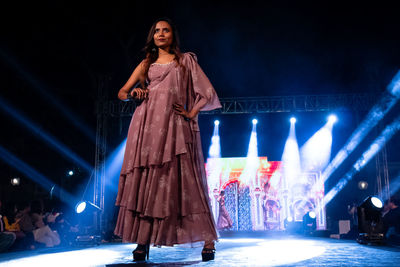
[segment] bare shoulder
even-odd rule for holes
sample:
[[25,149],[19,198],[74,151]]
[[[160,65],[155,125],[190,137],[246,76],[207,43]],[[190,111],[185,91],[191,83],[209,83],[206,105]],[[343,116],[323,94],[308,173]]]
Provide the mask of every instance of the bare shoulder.
[[139,70],[143,70],[144,71],[146,65],[147,59],[143,59],[138,65],[136,68]]
[[136,75],[140,75],[138,76],[142,78],[143,74],[144,75],[146,67],[146,59],[143,60],[138,64],[134,70],[134,73],[136,73]]

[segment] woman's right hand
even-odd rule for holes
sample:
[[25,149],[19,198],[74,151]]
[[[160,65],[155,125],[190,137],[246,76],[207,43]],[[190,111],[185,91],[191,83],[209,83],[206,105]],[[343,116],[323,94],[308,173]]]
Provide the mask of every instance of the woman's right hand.
[[140,100],[144,99],[148,97],[149,90],[148,89],[134,88],[130,93],[132,97],[133,97]]

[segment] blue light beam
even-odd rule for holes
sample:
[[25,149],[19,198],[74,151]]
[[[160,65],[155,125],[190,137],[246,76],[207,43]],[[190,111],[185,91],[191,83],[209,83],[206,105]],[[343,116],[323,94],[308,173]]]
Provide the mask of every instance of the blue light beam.
[[[253,125],[248,148],[247,158],[257,158],[258,156],[258,149],[257,136],[257,132],[256,128],[257,124],[257,120],[254,119],[253,122]],[[256,121],[255,123],[254,120]]]
[[245,185],[249,185],[251,184],[257,187],[260,187],[260,182],[258,178],[257,180],[257,172],[260,164],[258,156],[258,152],[257,131],[257,120],[253,118],[252,123],[252,131],[250,137],[247,156],[246,159],[246,164],[239,178],[240,181]]
[[400,130],[400,115],[389,125],[385,127],[385,128],[369,147],[362,155],[353,166],[350,171],[347,172],[339,181],[325,196],[324,201],[325,205],[329,203],[344,187],[353,177],[356,173],[360,171],[381,149],[393,136],[395,134]]
[[48,103],[52,104],[55,107],[61,111],[61,112],[71,123],[94,143],[95,143],[95,134],[92,129],[91,129],[82,121],[78,115],[73,112],[62,103],[53,95],[51,94],[51,90],[46,88],[47,87],[31,74],[24,70],[22,66],[18,64],[16,60],[9,55],[5,53],[1,48],[0,50],[0,56],[4,59],[35,88],[42,96],[46,98]]
[[331,175],[343,162],[354,150],[367,135],[377,124],[392,108],[398,101],[400,97],[400,70],[392,80],[387,88],[387,92],[383,94],[378,103],[374,105],[374,106],[367,115],[363,122],[358,126],[342,149],[338,152],[334,158],[329,164],[324,171],[321,176],[322,181],[325,182]]
[[315,171],[322,171],[326,166],[329,162],[331,156],[332,138],[332,130],[333,122],[334,121],[330,120],[319,130],[301,147],[300,151],[302,167],[302,172]]
[[220,158],[221,156],[220,138],[219,133],[219,124],[220,124],[218,120],[217,119],[214,123],[214,128],[213,135],[211,139],[211,144],[209,148],[209,158]]
[[0,108],[4,110],[8,114],[18,121],[22,125],[38,136],[43,140],[48,143],[51,147],[69,159],[73,162],[77,164],[90,173],[92,171],[93,167],[83,159],[76,154],[63,144],[54,137],[43,130],[37,125],[24,116],[23,114],[6,102],[1,96],[0,99]]
[[[395,195],[396,194],[397,194],[400,189],[400,172],[395,179],[393,179],[389,186],[390,187],[389,194],[388,196],[390,197]],[[385,198],[384,200],[386,200]]]
[[[281,190],[284,192],[288,192],[291,187],[297,182],[297,179],[301,173],[301,165],[300,158],[299,149],[295,132],[295,122],[290,122],[290,129],[288,137],[285,144],[284,150],[282,156],[282,178],[283,182]],[[283,214],[283,218],[291,217],[290,209],[289,204],[288,195],[285,195],[283,199],[283,208],[282,210]]]
[[117,187],[114,187],[115,184],[118,184],[118,181],[120,176],[120,172],[122,167],[125,150],[127,139],[125,139],[107,158],[105,164],[106,185],[111,187],[115,193],[117,191]]
[[295,132],[295,123],[291,123],[289,135],[287,139],[285,144],[284,149],[282,156],[282,160],[283,174],[286,181],[286,187],[290,187],[290,184],[294,183],[301,172],[301,166],[299,149]]
[[76,199],[71,194],[64,190],[53,182],[24,162],[18,158],[16,156],[0,145],[0,158],[6,163],[17,170],[21,172],[25,175],[30,179],[41,186],[46,190],[51,191],[55,185],[60,188],[60,192],[63,197],[66,201],[67,204],[74,205]]

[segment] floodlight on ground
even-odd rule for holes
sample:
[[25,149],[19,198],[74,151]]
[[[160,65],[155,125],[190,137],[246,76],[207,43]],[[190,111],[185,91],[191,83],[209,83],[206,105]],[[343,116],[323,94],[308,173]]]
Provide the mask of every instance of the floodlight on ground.
[[310,211],[305,214],[304,215],[302,219],[303,219],[303,233],[306,235],[312,235],[316,229],[316,214],[314,211]]
[[382,200],[375,196],[369,196],[357,207],[358,223],[359,236],[356,241],[362,244],[375,243],[379,243],[383,242],[384,236],[384,226],[382,218],[381,212],[383,208],[383,204]]
[[94,211],[101,211],[101,208],[96,205],[93,203],[89,201],[81,201],[77,203],[75,207],[75,212],[78,214],[80,214],[89,210]]

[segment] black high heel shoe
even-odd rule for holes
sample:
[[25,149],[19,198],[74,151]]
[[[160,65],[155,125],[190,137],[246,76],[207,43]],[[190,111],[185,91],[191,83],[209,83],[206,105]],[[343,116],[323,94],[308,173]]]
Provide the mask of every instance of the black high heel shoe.
[[213,248],[203,248],[201,255],[202,255],[202,261],[207,261],[214,260],[215,256],[215,249]]
[[138,244],[135,250],[133,250],[133,261],[145,261],[147,255],[147,261],[149,258],[149,252],[150,244],[143,245],[139,244]]

